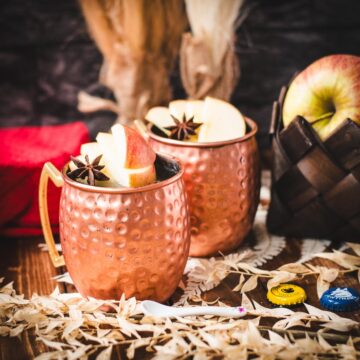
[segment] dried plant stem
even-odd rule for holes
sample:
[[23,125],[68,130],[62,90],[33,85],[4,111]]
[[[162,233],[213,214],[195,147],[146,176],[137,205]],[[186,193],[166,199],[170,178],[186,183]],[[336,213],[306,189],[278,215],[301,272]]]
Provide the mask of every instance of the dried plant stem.
[[[227,273],[240,274],[250,276],[254,275],[254,274],[244,271],[235,270],[231,270]],[[277,275],[275,274],[255,274],[260,278],[273,278]],[[303,277],[311,275],[318,275],[321,273],[319,272],[314,271],[310,271],[299,275],[301,275],[301,277]],[[343,270],[339,271],[339,274],[343,274],[359,271],[359,269],[351,269],[349,270]]]
[[[255,275],[250,273],[243,271],[232,270],[227,272],[230,274],[232,273],[235,274],[240,274],[250,276]],[[257,274],[258,277],[263,278],[271,278],[275,277],[273,275]]]
[[[287,330],[272,328],[274,327],[262,326],[257,326],[258,330],[263,331],[269,331],[267,330],[273,331],[280,334],[290,334],[294,336],[295,337],[304,337],[306,333],[310,336],[317,337],[319,332],[296,330],[287,329]],[[333,341],[337,341],[345,343],[352,336],[348,335],[345,335],[329,333],[321,333],[321,336],[326,340]],[[360,338],[356,337],[358,338],[353,338],[353,341],[360,341]]]
[[[286,330],[278,329],[268,326],[264,326],[258,325],[257,329],[262,332],[272,331],[284,335],[291,335],[295,338],[301,338],[306,336],[306,334],[313,337],[317,337],[319,332],[310,331],[294,330],[288,329]],[[351,336],[349,335],[345,335],[329,333],[321,333],[321,335],[325,340],[346,343]],[[172,334],[163,334],[153,337],[142,337],[143,340],[150,340],[156,342],[162,342],[168,340],[172,338]],[[122,345],[128,345],[134,342],[137,339],[128,339],[115,342],[113,345],[121,346]],[[186,337],[186,333],[198,334],[198,330],[186,330],[186,332],[181,332],[181,334]],[[104,347],[104,345],[94,345],[95,350]],[[360,341],[360,337],[356,337],[351,339],[356,342]]]
[[[273,318],[281,319],[285,319],[289,317],[285,316],[275,316],[268,313],[252,312],[251,310],[247,312],[249,315],[258,316],[260,315],[263,318],[268,318],[275,319]],[[310,319],[306,319],[308,320],[308,324],[314,323],[317,325],[322,323],[326,323],[326,320],[322,319],[318,319],[312,318]],[[268,329],[276,331],[275,330],[277,329],[270,328]]]
[[[272,327],[260,326],[257,327],[260,332],[268,332],[269,330],[283,335],[289,335],[292,337],[297,339],[306,337],[306,334],[317,339],[318,333],[316,332],[296,330],[287,330],[273,329]],[[340,335],[328,333],[322,333],[321,335],[325,340],[329,341],[333,341],[339,343],[345,343],[349,340],[350,336],[346,335]],[[141,339],[155,341],[161,343],[169,340],[172,338],[172,334],[165,334],[155,337],[147,337]],[[114,343],[113,345],[118,346],[125,345],[129,345],[135,341],[134,339],[130,339]],[[187,359],[197,353],[197,349],[193,352],[189,352],[182,356],[176,358],[178,359]],[[98,351],[96,350],[106,347],[103,345],[93,345],[91,353]],[[324,356],[328,356],[333,357],[336,353],[329,354],[324,352],[325,353],[319,353],[316,355]],[[187,333],[191,333],[195,335],[199,332],[195,331],[191,331],[187,330]],[[356,337],[351,339],[355,342],[360,341],[360,338]],[[256,354],[254,351],[248,350],[248,354]],[[360,354],[360,352],[356,352],[356,354]],[[182,334],[186,337],[185,333]]]

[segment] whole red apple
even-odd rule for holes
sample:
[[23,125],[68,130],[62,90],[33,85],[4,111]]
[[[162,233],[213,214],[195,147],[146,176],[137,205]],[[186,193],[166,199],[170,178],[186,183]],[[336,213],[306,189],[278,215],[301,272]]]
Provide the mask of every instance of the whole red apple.
[[283,122],[285,127],[298,115],[303,116],[306,120],[310,122],[319,135],[321,139],[325,139],[332,134],[338,126],[348,118],[360,124],[360,57],[351,55],[332,55],[320,59],[316,61],[309,66],[296,77],[290,85],[286,95],[283,107]]

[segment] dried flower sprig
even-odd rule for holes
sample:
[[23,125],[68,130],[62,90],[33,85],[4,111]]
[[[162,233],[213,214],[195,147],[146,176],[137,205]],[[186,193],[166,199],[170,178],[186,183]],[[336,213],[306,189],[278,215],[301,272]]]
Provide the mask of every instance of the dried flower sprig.
[[335,250],[331,253],[324,253],[314,254],[314,257],[325,258],[334,262],[343,268],[341,269],[332,267],[316,266],[308,262],[304,264],[298,263],[292,263],[284,265],[275,270],[266,270],[257,268],[249,263],[254,253],[248,250],[234,256],[234,254],[219,258],[204,259],[196,260],[196,263],[188,273],[188,283],[181,298],[177,304],[178,305],[186,304],[194,298],[198,298],[202,293],[211,289],[220,284],[222,280],[231,274],[235,274],[239,275],[239,281],[233,290],[243,293],[249,292],[257,288],[259,278],[268,279],[267,286],[269,289],[276,286],[281,283],[284,283],[309,276],[315,276],[317,279],[317,292],[319,297],[329,288],[331,283],[341,274],[345,274],[351,272],[358,272],[360,281],[360,250],[359,244],[351,243],[347,245],[358,255],[356,256]]
[[[324,330],[331,329],[346,332],[358,326],[358,322],[343,318],[335,314],[306,305],[307,312],[300,313],[284,308],[268,309],[252,301],[244,293],[243,302],[255,317],[248,320],[198,317],[171,319],[159,319],[142,315],[137,301],[133,298],[127,300],[123,297],[118,301],[100,301],[93,299],[85,300],[78,294],[61,294],[57,289],[49,296],[39,296],[35,294],[29,300],[17,294],[11,283],[0,288],[0,335],[14,337],[28,330],[34,331],[37,339],[49,348],[48,352],[39,354],[36,358],[42,360],[53,359],[86,358],[96,353],[98,359],[109,359],[115,346],[125,346],[127,357],[132,359],[140,347],[154,353],[154,359],[177,358],[186,359],[196,355],[208,360],[215,356],[236,359],[243,355],[256,355],[261,358],[274,359],[282,358],[291,359],[302,358],[309,354],[318,356],[329,354],[338,358],[342,356],[352,354],[355,358],[359,353],[356,346],[360,338],[353,338],[348,334],[340,335],[321,332],[314,333],[309,327],[313,322],[320,323]],[[272,327],[260,325],[260,317],[271,317],[278,320]],[[107,313],[100,310],[103,305],[111,306],[115,312]],[[307,330],[288,330],[294,326],[299,326]],[[337,341],[334,346],[327,341]]]

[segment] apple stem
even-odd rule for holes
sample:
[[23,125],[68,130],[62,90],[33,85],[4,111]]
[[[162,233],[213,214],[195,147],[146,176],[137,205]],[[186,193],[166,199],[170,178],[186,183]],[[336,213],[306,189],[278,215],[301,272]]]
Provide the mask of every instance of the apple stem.
[[322,115],[318,118],[313,121],[312,124],[316,124],[316,123],[331,117],[334,115],[334,112],[329,112],[327,113],[326,113]]

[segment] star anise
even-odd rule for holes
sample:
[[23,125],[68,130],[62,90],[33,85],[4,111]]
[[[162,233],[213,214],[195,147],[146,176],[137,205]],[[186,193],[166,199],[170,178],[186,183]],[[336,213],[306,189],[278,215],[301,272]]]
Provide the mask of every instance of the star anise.
[[100,181],[105,181],[110,179],[103,173],[100,171],[106,166],[102,165],[98,165],[103,155],[100,155],[97,157],[90,163],[88,155],[85,155],[85,159],[86,163],[84,163],[78,159],[72,156],[71,157],[72,161],[78,169],[76,169],[67,173],[68,177],[76,181],[78,179],[83,179],[87,178],[87,184],[94,186],[95,184],[95,180]]
[[196,134],[195,130],[200,127],[203,123],[194,123],[194,116],[187,120],[186,118],[186,114],[184,112],[183,116],[182,121],[181,121],[172,115],[171,115],[176,125],[172,126],[165,127],[166,130],[170,130],[171,133],[170,133],[169,137],[173,139],[180,140],[186,140],[190,138],[190,135],[196,135]]

